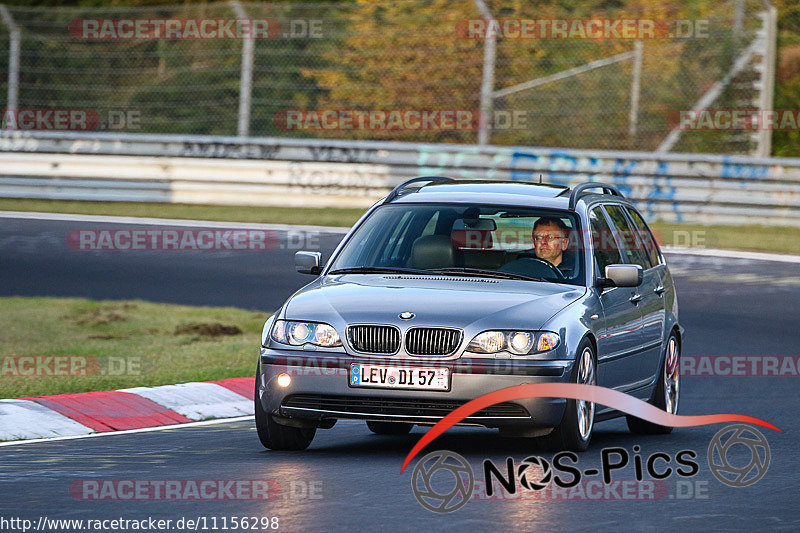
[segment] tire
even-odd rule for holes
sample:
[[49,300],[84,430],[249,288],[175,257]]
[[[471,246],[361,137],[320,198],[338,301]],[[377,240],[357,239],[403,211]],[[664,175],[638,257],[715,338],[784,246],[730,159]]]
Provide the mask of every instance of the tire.
[[413,427],[413,424],[398,422],[390,422],[368,421],[366,423],[370,431],[379,435],[401,435],[408,434]]
[[[591,440],[593,430],[596,407],[594,403],[568,399],[563,417],[559,425],[549,434],[538,438],[539,444],[548,451],[570,451],[581,452],[587,449]],[[593,346],[588,339],[584,339],[577,351],[576,362],[571,380],[572,383],[596,385],[596,357]]]
[[[647,402],[671,414],[677,414],[679,401],[679,391],[680,345],[676,335],[673,331],[668,338],[656,388],[652,398]],[[670,434],[674,428],[655,424],[632,416],[627,414],[626,419],[629,430],[633,433],[640,434]]]
[[266,448],[278,451],[298,451],[305,450],[311,444],[316,432],[316,428],[297,428],[279,424],[264,410],[259,397],[258,388],[259,375],[258,370],[256,374],[254,399],[255,407],[255,422],[258,436],[262,445]]

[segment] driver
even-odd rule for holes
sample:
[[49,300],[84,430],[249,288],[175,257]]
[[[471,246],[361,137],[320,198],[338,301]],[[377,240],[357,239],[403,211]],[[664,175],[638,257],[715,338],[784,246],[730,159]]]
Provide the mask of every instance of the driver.
[[574,278],[575,270],[573,254],[564,254],[569,245],[569,228],[559,217],[540,217],[534,224],[532,234],[534,244],[535,258],[521,257],[504,265],[497,270],[528,275],[544,275],[535,273],[546,267],[540,261],[548,262],[566,278]]
[[572,254],[564,255],[563,253],[567,248],[569,244],[569,229],[561,218],[553,217],[541,217],[534,223],[533,230],[533,240],[536,257],[547,261],[560,270],[565,277],[571,277],[574,269],[573,261],[570,260]]

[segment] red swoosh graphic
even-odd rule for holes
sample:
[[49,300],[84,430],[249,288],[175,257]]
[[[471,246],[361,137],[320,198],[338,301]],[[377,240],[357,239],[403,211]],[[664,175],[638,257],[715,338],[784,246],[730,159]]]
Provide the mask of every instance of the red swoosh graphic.
[[486,407],[503,402],[527,398],[547,397],[554,398],[564,398],[594,402],[660,425],[675,427],[688,427],[730,422],[744,422],[769,428],[781,432],[779,428],[761,419],[745,415],[731,414],[698,415],[686,416],[669,414],[648,403],[621,392],[600,386],[570,383],[544,383],[540,384],[525,384],[498,390],[479,397],[454,410],[428,430],[408,454],[401,468],[401,474],[409,463],[423,448],[448,429],[465,418]]

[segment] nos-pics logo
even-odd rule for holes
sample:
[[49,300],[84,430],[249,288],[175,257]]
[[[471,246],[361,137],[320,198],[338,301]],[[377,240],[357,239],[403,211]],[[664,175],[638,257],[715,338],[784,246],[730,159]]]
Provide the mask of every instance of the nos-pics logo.
[[[426,455],[417,462],[412,475],[412,490],[418,502],[428,510],[439,513],[453,512],[466,504],[472,497],[475,486],[475,477],[471,465],[459,454],[446,450],[437,450]],[[725,427],[713,436],[708,449],[708,464],[713,475],[723,484],[733,487],[742,487],[754,484],[764,476],[769,467],[770,459],[770,447],[764,435],[750,425],[738,424]],[[511,484],[517,483],[526,490],[540,491],[548,487],[555,477],[554,471],[549,461],[540,457],[528,457],[515,467],[516,481],[512,479],[506,480]],[[693,475],[697,473],[697,467],[692,473],[683,475]],[[611,466],[617,467],[625,466],[620,463]],[[486,479],[487,486],[491,481]]]
[[[711,440],[708,450],[708,463],[712,473],[720,482],[733,487],[743,487],[751,485],[757,482],[766,474],[770,461],[770,449],[766,437],[754,428],[743,423],[722,428]],[[744,452],[743,447],[747,448],[749,452]],[[746,459],[742,460],[737,455],[742,456]],[[728,453],[733,449],[735,453]],[[738,447],[740,453],[736,453]]]
[[414,469],[412,476],[412,487],[415,497],[422,506],[433,512],[445,513],[454,511],[465,505],[472,495],[474,488],[474,473],[468,462],[459,454],[445,450],[430,453],[420,459]]

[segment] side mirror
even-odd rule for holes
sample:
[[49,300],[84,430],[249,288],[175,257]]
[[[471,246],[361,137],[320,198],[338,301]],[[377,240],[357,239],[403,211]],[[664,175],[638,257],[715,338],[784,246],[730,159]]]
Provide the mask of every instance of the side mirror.
[[307,274],[318,275],[321,271],[320,264],[321,256],[321,252],[298,251],[295,255],[295,264],[297,272]]
[[620,264],[606,265],[605,272],[605,277],[600,280],[600,287],[636,287],[642,284],[643,276],[643,272],[642,267],[638,265]]

